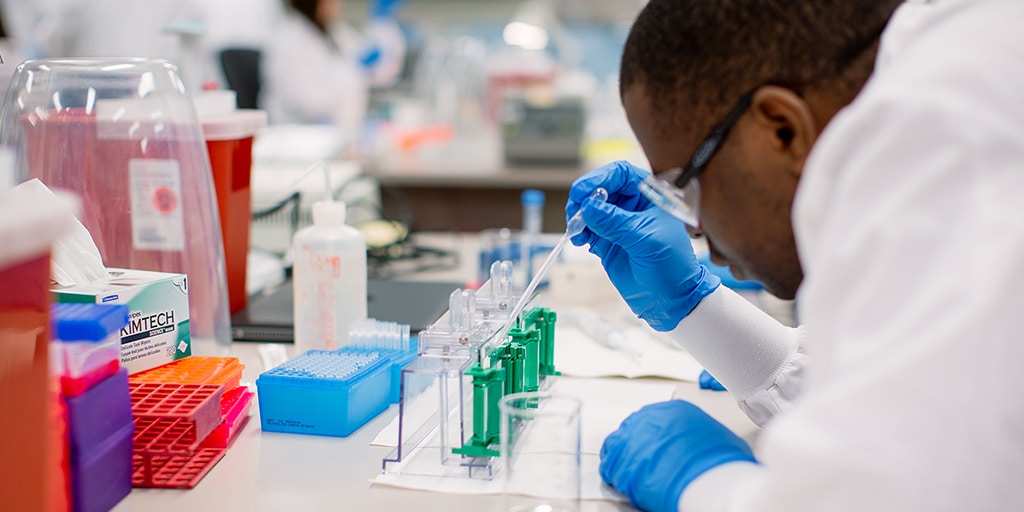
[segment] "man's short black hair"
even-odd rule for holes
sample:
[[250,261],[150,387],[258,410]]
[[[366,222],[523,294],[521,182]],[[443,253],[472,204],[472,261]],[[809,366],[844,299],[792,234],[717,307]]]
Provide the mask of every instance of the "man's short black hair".
[[[658,111],[671,113],[672,117],[659,120],[663,128],[686,126],[678,123],[704,123],[721,116],[740,95],[756,86],[768,83],[786,86],[798,91],[811,87],[833,87],[858,90],[869,73],[873,48],[892,13],[903,0],[651,0],[639,15],[628,36],[622,59],[620,86],[622,94],[639,82]],[[852,84],[847,70],[866,55],[868,64],[867,72],[855,74]]]

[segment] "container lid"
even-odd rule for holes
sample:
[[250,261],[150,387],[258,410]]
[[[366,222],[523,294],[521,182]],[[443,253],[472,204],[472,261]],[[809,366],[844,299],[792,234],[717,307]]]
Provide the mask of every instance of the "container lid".
[[200,116],[203,133],[207,141],[221,141],[242,139],[253,136],[267,125],[267,113],[262,110],[242,109],[227,113]]
[[0,269],[23,262],[47,252],[60,236],[73,226],[72,217],[80,210],[81,202],[76,196],[66,193],[55,192],[56,197],[51,201],[40,201],[36,198],[25,197],[13,192],[0,191],[0,240],[5,241],[0,246]]
[[311,350],[301,354],[277,367],[262,373],[257,380],[258,384],[303,386],[323,388],[347,388],[361,381],[381,367],[390,364],[391,359],[376,351],[360,351],[354,352]]
[[67,342],[91,342],[102,341],[121,329],[128,323],[129,315],[129,307],[125,305],[95,304],[86,303],[61,303],[52,305],[51,314],[52,336],[56,339]]
[[193,91],[191,97],[197,116],[201,119],[205,117],[227,114],[237,110],[237,96],[235,91],[229,90],[218,89],[216,90],[209,90]]
[[312,213],[314,225],[325,227],[334,227],[344,225],[346,220],[346,203],[342,201],[322,200],[314,203],[312,209]]
[[543,205],[545,202],[545,196],[543,191],[532,189],[527,189],[522,192],[521,199],[522,204],[527,205]]

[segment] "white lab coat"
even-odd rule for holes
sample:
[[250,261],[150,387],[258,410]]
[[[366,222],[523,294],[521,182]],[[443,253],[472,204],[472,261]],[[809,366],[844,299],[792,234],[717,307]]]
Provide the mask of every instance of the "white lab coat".
[[0,0],[0,16],[2,16],[6,37],[0,39],[0,55],[3,61],[0,65],[0,98],[7,90],[11,79],[20,63],[29,58],[33,58],[34,46],[33,41],[30,37],[34,29],[43,27],[37,19],[41,15],[45,2],[35,5],[16,4],[10,0]]
[[[687,326],[706,336],[727,316],[743,308],[727,290],[715,291],[671,334],[694,351],[734,394],[755,421],[766,425],[755,447],[761,466],[738,462],[714,468],[692,482],[680,499],[684,511],[1024,511],[1024,403],[1018,394],[1024,346],[1020,325],[1024,310],[1024,59],[1024,3],[1017,0],[942,0],[901,5],[883,36],[876,71],[860,95],[827,126],[807,162],[794,205],[794,229],[806,277],[797,297],[802,330],[757,326],[767,321],[756,312],[740,311],[757,334],[733,323],[722,336],[696,341]],[[769,363],[748,363],[750,355],[760,356]]]
[[271,123],[335,123],[348,138],[357,134],[367,108],[369,84],[358,63],[356,50],[351,40],[338,40],[336,46],[328,43],[320,32],[307,20],[292,12],[283,20],[274,37],[266,45],[261,65],[262,81],[259,105],[267,111]]
[[19,47],[12,43],[10,39],[2,38],[0,41],[0,55],[3,59],[3,63],[0,63],[0,96],[7,91],[10,81],[18,66],[24,59]]
[[[285,14],[285,6],[281,0],[211,0],[202,3],[203,17],[207,32],[201,40],[204,52],[204,79],[215,82],[222,88],[226,88],[227,84],[220,59],[220,52],[227,48],[248,48],[262,51],[268,41],[273,39],[275,30]],[[240,22],[240,15],[244,15],[244,22]]]
[[369,86],[391,82],[402,68],[399,63],[404,55],[404,44],[401,40],[401,35],[372,25],[372,36],[383,33],[392,37],[381,43],[382,59],[372,72],[362,69],[359,58],[370,42],[349,26],[341,24],[330,31],[336,44],[332,46],[309,21],[294,13],[289,13],[266,45],[261,66],[262,76],[260,106],[268,111],[269,120],[273,123],[331,123],[337,125],[347,137],[357,136],[367,108]]
[[50,49],[47,45],[55,39],[54,34],[60,30],[59,23],[59,14],[68,0],[33,0],[29,2],[22,0],[0,0],[0,12],[2,12],[4,25],[8,38],[8,48],[12,48],[19,54],[10,59],[4,54],[4,61],[20,59],[38,58],[48,55]]
[[179,36],[164,33],[164,28],[171,24],[187,22],[202,23],[202,11],[197,4],[200,0],[46,0],[49,5],[46,17],[52,20],[44,24],[55,26],[54,30],[49,31],[49,40],[40,42],[49,57],[135,57],[162,58],[177,61],[180,56]]

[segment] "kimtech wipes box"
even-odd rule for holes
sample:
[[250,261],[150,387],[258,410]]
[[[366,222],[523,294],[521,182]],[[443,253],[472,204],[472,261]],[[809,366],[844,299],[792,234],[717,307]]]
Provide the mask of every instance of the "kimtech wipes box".
[[131,375],[191,355],[187,277],[183,274],[166,273],[126,269],[109,269],[109,279],[64,287],[59,286],[52,289],[56,302],[67,302],[129,305],[130,312],[129,323],[121,330],[120,363]]

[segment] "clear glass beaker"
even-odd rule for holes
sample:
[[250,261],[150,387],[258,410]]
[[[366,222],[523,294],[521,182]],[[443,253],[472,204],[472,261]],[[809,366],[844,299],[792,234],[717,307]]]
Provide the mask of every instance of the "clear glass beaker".
[[50,188],[67,189],[84,199],[80,220],[89,230],[107,267],[183,273],[189,277],[190,329],[194,351],[201,353],[221,352],[231,341],[223,247],[206,143],[191,100],[176,66],[164,60],[122,58],[98,59],[50,59],[26,61],[16,69],[0,113],[0,145],[15,150],[17,182],[37,177]]
[[511,393],[499,401],[501,416],[500,424],[501,470],[504,476],[504,491],[510,512],[575,512],[579,510],[581,477],[580,462],[581,425],[580,421],[581,401],[576,398],[544,392]]

